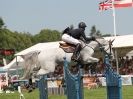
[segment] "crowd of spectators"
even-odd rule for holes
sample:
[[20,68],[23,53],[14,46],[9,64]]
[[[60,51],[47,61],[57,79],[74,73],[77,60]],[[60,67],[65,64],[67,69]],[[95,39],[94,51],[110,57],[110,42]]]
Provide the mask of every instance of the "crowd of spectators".
[[[133,57],[132,55],[130,59],[127,55],[126,57],[119,57],[118,62],[118,70],[120,75],[133,75]],[[88,64],[87,64],[83,66],[84,70],[83,73],[86,74],[103,74],[105,70],[105,68],[104,63],[102,58],[100,58],[98,63]],[[54,73],[54,76],[61,75],[63,75],[63,66],[57,66]],[[110,63],[112,64],[112,69],[115,71],[113,72],[117,72],[116,60],[114,60]],[[78,71],[78,67],[75,65],[76,66],[71,66],[71,69],[69,69],[73,72],[71,73],[76,73]]]
[[119,60],[119,73],[122,75],[133,75],[133,56],[131,56],[130,60],[128,56],[124,57],[126,58],[120,57]]
[[[126,57],[119,57],[118,62],[118,71],[120,75],[133,75],[133,57],[132,55],[130,59],[127,55]],[[103,74],[105,70],[105,68],[104,63],[102,58],[100,58],[98,63],[96,64],[92,64],[91,66],[87,66],[89,67],[84,69],[85,71],[85,73],[89,73],[93,74],[97,73],[95,74]],[[113,60],[111,63],[112,68],[114,72],[117,72],[117,65],[116,60]]]

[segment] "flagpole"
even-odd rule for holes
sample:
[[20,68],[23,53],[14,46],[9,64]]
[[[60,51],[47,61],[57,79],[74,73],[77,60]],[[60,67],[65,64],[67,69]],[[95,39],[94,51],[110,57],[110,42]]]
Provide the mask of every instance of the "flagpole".
[[116,38],[116,20],[115,9],[114,4],[114,0],[112,0],[112,7],[113,17],[113,21],[114,31],[114,35]]
[[[114,32],[114,37],[116,40],[116,15],[115,12],[116,14],[114,4],[114,0],[112,0],[112,7],[113,19]],[[119,75],[119,69],[118,59],[117,55],[118,57],[117,50],[115,48],[115,56],[116,62],[117,72]]]

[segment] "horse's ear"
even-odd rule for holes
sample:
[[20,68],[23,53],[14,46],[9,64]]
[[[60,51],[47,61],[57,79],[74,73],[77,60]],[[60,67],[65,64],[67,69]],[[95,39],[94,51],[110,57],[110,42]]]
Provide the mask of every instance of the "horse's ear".
[[115,39],[109,41],[112,43],[113,43]]
[[109,42],[112,46],[112,42],[113,43],[115,39],[111,40],[110,38]]
[[113,43],[115,39],[114,38],[111,42]]

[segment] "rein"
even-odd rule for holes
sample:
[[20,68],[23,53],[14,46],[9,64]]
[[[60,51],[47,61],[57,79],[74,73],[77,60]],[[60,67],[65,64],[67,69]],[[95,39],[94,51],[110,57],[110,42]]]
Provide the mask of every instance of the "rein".
[[90,46],[85,43],[84,42],[85,45],[81,48],[84,49],[85,47],[89,47],[94,50],[96,50],[91,46]]

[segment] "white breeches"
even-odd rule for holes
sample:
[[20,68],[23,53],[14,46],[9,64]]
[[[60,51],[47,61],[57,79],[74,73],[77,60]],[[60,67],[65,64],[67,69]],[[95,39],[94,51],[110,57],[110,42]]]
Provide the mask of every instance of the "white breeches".
[[62,40],[65,42],[76,45],[79,44],[80,44],[82,43],[78,40],[67,34],[63,34],[62,36]]

